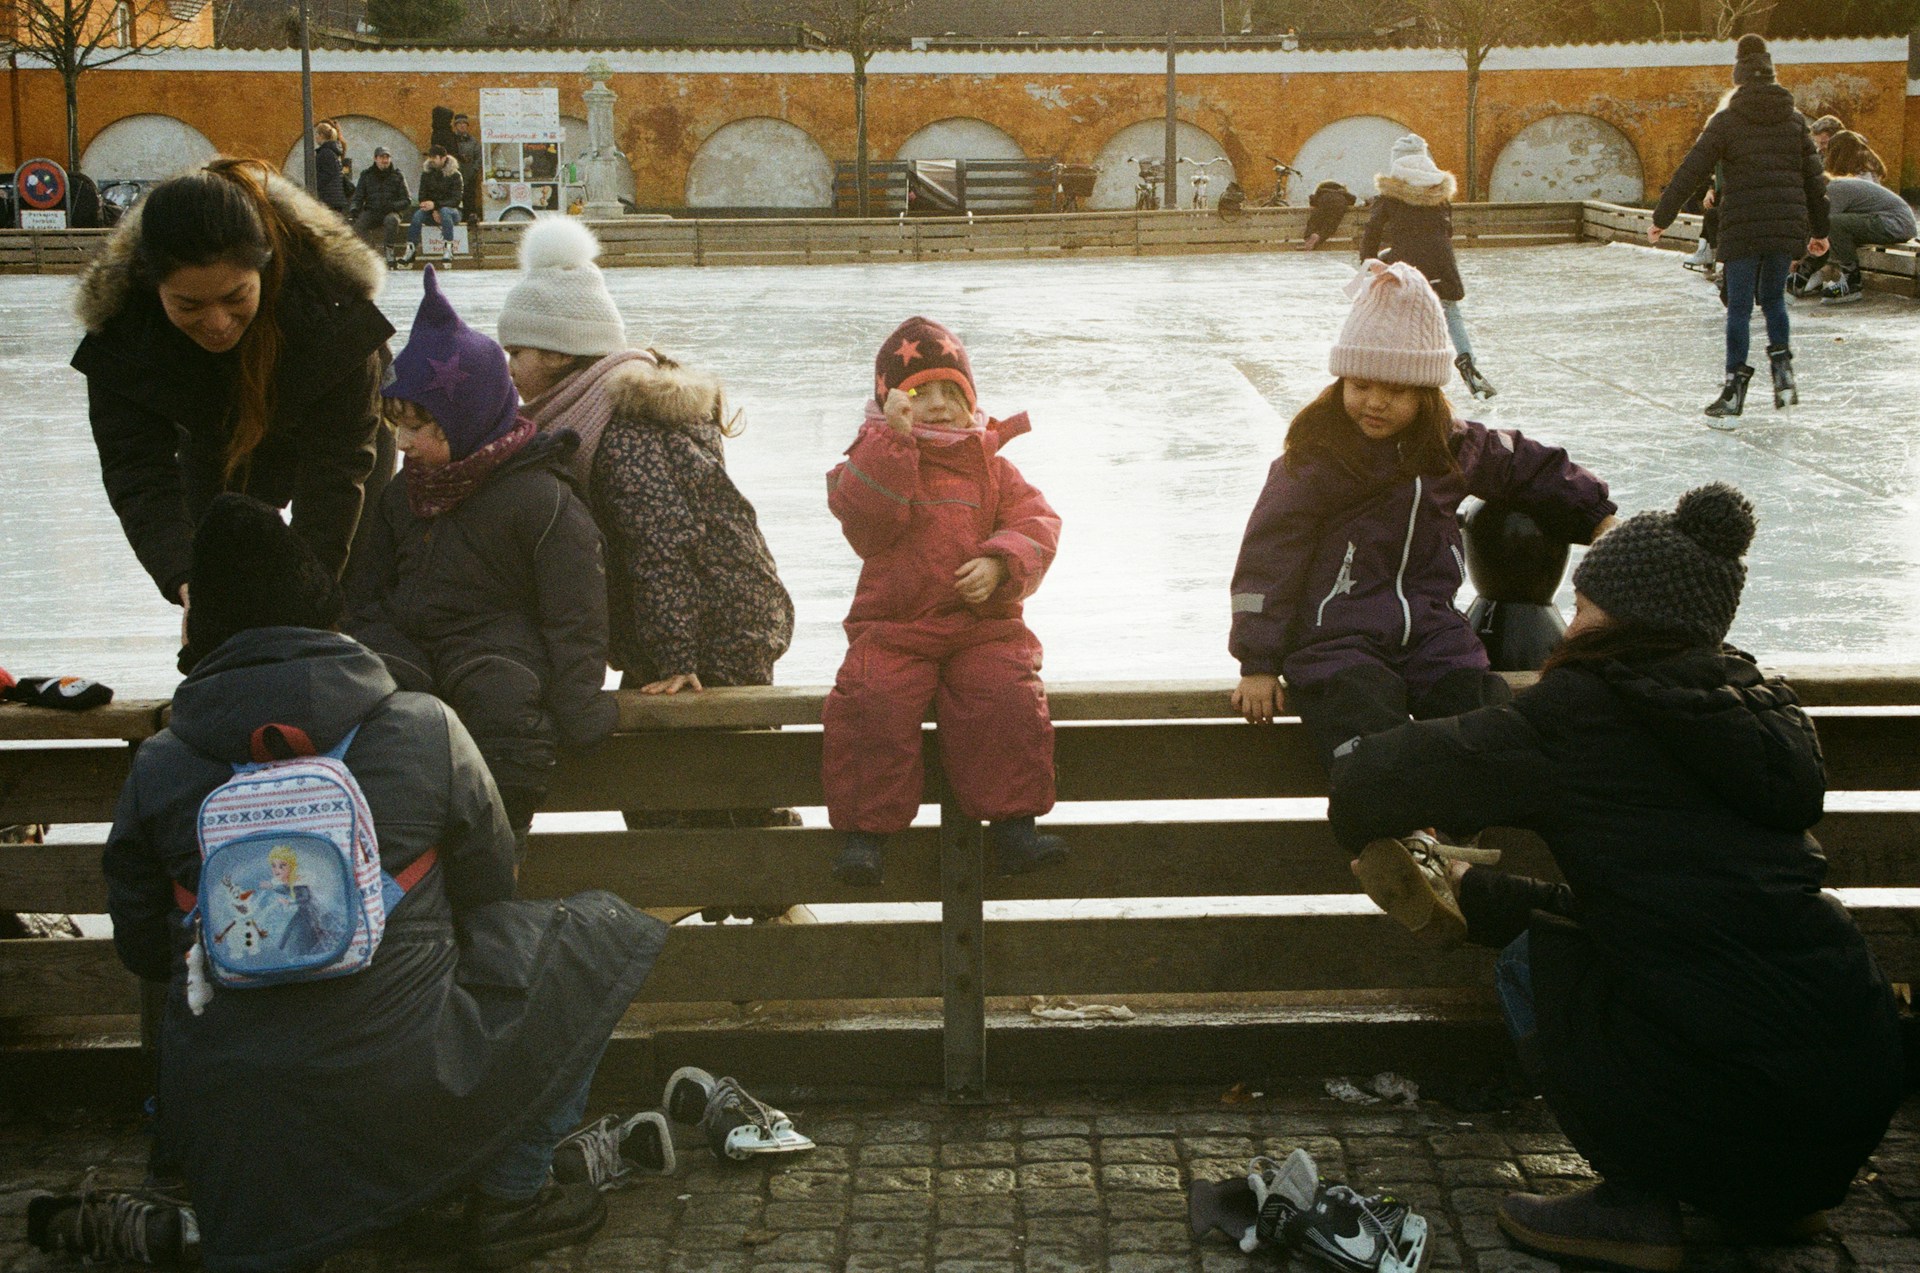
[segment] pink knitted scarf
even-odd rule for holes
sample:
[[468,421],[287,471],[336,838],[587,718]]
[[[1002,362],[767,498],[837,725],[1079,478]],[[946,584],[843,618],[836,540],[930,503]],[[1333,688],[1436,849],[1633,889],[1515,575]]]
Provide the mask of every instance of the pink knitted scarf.
[[613,405],[606,391],[606,379],[614,370],[640,360],[657,367],[657,361],[648,350],[622,348],[556,384],[538,398],[522,405],[522,414],[533,421],[542,433],[564,428],[572,429],[580,438],[580,445],[572,457],[571,466],[584,487],[590,480],[593,459],[602,434],[612,416]]

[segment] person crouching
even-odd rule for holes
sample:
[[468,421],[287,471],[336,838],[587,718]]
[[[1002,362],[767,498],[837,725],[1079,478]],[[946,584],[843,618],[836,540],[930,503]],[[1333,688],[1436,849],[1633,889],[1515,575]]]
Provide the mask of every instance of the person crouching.
[[1065,846],[1035,830],[1035,820],[1055,804],[1053,734],[1040,672],[1041,644],[1022,621],[1022,601],[1036,590],[1056,552],[1061,519],[999,450],[1030,427],[1026,414],[993,421],[979,410],[969,357],[958,337],[940,324],[915,316],[888,337],[877,355],[873,397],[847,458],[828,474],[829,505],[864,566],[845,626],[851,645],[823,709],[823,777],[830,824],[848,835],[832,873],[845,884],[869,886],[881,883],[884,840],[909,826],[923,798],[922,723],[930,702],[937,717],[943,764],[957,801],[967,817],[989,820],[1000,874],[1024,873],[1064,859]]

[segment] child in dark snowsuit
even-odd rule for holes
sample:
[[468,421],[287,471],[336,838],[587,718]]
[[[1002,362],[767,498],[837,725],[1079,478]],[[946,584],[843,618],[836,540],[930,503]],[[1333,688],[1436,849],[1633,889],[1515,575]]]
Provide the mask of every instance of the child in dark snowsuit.
[[521,842],[545,791],[558,746],[596,743],[613,729],[618,711],[605,690],[608,626],[601,536],[568,468],[578,438],[568,431],[542,435],[523,417],[501,346],[464,324],[440,292],[431,266],[407,346],[393,362],[394,379],[383,391],[407,464],[368,515],[374,522],[349,571],[347,632],[381,655],[401,688],[433,692],[452,705],[476,739]]
[[1390,170],[1374,179],[1378,193],[1359,248],[1362,262],[1376,258],[1410,263],[1427,279],[1441,302],[1455,355],[1454,364],[1474,398],[1491,398],[1498,392],[1478,369],[1460,303],[1466,295],[1453,250],[1450,204],[1458,186],[1454,175],[1437,167],[1423,138],[1409,133],[1393,144]]
[[1347,214],[1357,203],[1356,197],[1339,181],[1328,180],[1320,183],[1309,198],[1309,206],[1313,209],[1307,221],[1302,250],[1312,251],[1338,232]]
[[[1487,652],[1453,601],[1466,576],[1457,508],[1468,494],[1520,503],[1555,537],[1584,544],[1610,525],[1614,509],[1605,484],[1558,449],[1456,417],[1440,388],[1449,377],[1449,351],[1444,314],[1432,288],[1411,264],[1372,261],[1347,288],[1356,301],[1329,359],[1336,382],[1295,418],[1247,526],[1233,579],[1230,649],[1242,667],[1233,705],[1256,723],[1270,722],[1283,706],[1279,675],[1285,674],[1285,705],[1299,716],[1322,759],[1330,764],[1351,740],[1415,719],[1449,716],[1508,699],[1507,683],[1490,671]],[[1423,839],[1426,851],[1450,849]]]
[[884,838],[908,827],[923,797],[922,722],[930,702],[935,708],[946,775],[965,814],[990,821],[1000,873],[1020,873],[1059,861],[1066,852],[1056,837],[1038,835],[1034,822],[1054,804],[1053,738],[1040,671],[1041,645],[1021,619],[1021,602],[1037,588],[1057,549],[1060,518],[998,451],[1030,426],[1024,413],[997,422],[979,410],[967,351],[948,329],[919,316],[903,324],[881,346],[865,421],[845,460],[828,475],[829,504],[864,566],[845,626],[852,645],[824,706],[823,779],[831,826],[848,834],[833,874],[848,884],[879,884]]

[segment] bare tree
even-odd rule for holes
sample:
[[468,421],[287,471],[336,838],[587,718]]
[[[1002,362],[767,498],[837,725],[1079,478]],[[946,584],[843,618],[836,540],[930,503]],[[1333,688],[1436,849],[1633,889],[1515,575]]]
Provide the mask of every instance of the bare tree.
[[1708,0],[1703,6],[1703,21],[1710,23],[1713,35],[1719,39],[1728,39],[1750,30],[1763,29],[1766,18],[1776,6],[1777,0]]
[[65,96],[69,172],[79,170],[77,107],[80,76],[89,71],[173,45],[181,31],[196,19],[208,0],[7,0],[0,4],[0,15],[12,17],[11,29],[0,50],[32,56],[46,63],[62,76]]
[[749,21],[773,23],[796,29],[804,42],[817,47],[845,52],[852,58],[856,140],[857,211],[862,218],[870,214],[867,106],[867,66],[873,55],[893,38],[893,22],[911,8],[915,0],[745,0],[743,10]]
[[1466,195],[1469,200],[1479,197],[1478,103],[1480,77],[1486,58],[1495,48],[1515,45],[1537,35],[1560,7],[1558,0],[1411,0],[1422,21],[1443,44],[1460,55],[1465,63],[1467,82],[1466,130]]

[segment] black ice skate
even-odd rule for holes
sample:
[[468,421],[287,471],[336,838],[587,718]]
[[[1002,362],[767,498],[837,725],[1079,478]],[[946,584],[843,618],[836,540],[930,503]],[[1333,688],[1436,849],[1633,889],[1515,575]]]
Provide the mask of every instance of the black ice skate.
[[1792,355],[1789,347],[1769,345],[1768,351],[1774,396],[1774,405],[1776,409],[1798,404],[1799,400],[1792,364]]
[[1334,1268],[1352,1273],[1417,1273],[1425,1256],[1427,1222],[1389,1194],[1362,1195],[1344,1185],[1319,1183],[1314,1162],[1304,1150],[1296,1149],[1282,1165],[1267,1159],[1254,1159],[1248,1182],[1261,1204],[1252,1247],[1243,1238],[1242,1249],[1251,1251],[1261,1244],[1273,1243],[1302,1252]]
[[1497,390],[1478,369],[1471,354],[1463,353],[1456,357],[1455,365],[1473,397],[1477,399],[1489,399],[1497,395]]
[[628,1181],[634,1173],[671,1174],[677,1166],[667,1120],[661,1112],[649,1110],[625,1119],[610,1114],[567,1136],[556,1145],[552,1165],[553,1177],[563,1183],[588,1182],[604,1191]]
[[1754,368],[1744,364],[1736,369],[1727,373],[1720,396],[1705,408],[1705,415],[1714,418],[1738,417],[1742,414],[1749,384],[1754,374]]
[[742,1161],[759,1154],[797,1152],[815,1148],[813,1141],[795,1130],[788,1115],[752,1097],[733,1077],[716,1078],[698,1067],[682,1067],[669,1078],[662,1101],[666,1115],[676,1123],[699,1126],[716,1157]]
[[154,1190],[96,1191],[88,1187],[78,1194],[36,1196],[28,1200],[27,1225],[29,1243],[43,1251],[77,1257],[88,1263],[132,1263],[177,1265],[198,1259],[199,1233],[193,1210],[175,1198]]

